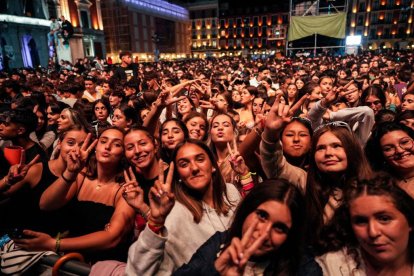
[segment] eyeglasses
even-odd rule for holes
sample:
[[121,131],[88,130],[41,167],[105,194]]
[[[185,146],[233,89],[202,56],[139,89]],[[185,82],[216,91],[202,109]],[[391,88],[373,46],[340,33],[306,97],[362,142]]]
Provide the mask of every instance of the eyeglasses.
[[[413,147],[413,139],[407,137],[399,140],[398,145],[399,147],[405,151],[411,150]],[[394,145],[387,145],[382,148],[382,149],[384,156],[389,157],[394,156],[396,153],[397,147]]]
[[323,124],[314,129],[314,134],[316,134],[316,133],[324,128],[331,126],[332,127],[339,127],[346,128],[351,134],[352,132],[352,131],[350,127],[346,122],[340,121],[334,121],[332,122],[328,122],[330,123]]

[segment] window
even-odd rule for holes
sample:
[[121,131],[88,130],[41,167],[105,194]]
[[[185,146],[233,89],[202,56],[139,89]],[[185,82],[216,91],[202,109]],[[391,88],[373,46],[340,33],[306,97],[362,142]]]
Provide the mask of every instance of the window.
[[89,13],[87,11],[83,10],[80,11],[82,27],[85,28],[90,28],[89,19]]
[[231,18],[227,21],[229,22],[229,27],[232,28],[233,26],[233,18]]
[[274,25],[278,24],[278,16],[275,15],[271,17],[271,21],[272,25]]
[[365,2],[361,2],[359,5],[359,11],[361,12],[365,12],[366,11],[366,7]]
[[258,25],[258,17],[256,16],[254,17],[253,18],[253,25],[256,26]]
[[266,47],[267,45],[267,39],[266,38],[262,38],[261,41],[262,47]]
[[357,21],[358,19],[357,24],[359,26],[363,25],[364,17],[364,15],[359,15]]
[[229,39],[228,41],[228,45],[229,47],[233,47],[233,41],[234,43],[233,39]]
[[250,45],[250,39],[245,39],[245,44],[244,42],[245,46],[245,47],[249,47]]
[[242,21],[241,18],[237,18],[236,21],[237,26],[240,27],[242,25]]
[[262,24],[265,25],[267,24],[267,16],[263,16],[262,19]]
[[257,47],[258,43],[258,39],[256,38],[254,38],[253,41],[253,46],[256,47]]
[[220,26],[221,28],[225,28],[225,21],[226,20],[222,19],[220,21]]
[[241,47],[242,40],[241,39],[237,39],[236,41],[236,45],[237,47]]

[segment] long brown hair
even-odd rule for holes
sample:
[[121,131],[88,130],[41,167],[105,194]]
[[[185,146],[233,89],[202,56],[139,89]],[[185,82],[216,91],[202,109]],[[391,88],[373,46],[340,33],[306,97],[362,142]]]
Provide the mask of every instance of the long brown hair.
[[[307,234],[309,235],[308,240],[311,244],[317,239],[320,232],[324,225],[323,215],[325,206],[328,202],[329,198],[338,187],[341,191],[346,186],[350,180],[359,179],[368,179],[372,177],[372,170],[363,152],[360,144],[354,135],[350,130],[342,126],[326,125],[314,133],[310,153],[310,163],[307,177],[306,196],[306,202],[308,214],[307,217],[308,221],[307,225],[309,228]],[[341,180],[336,183],[330,177],[319,170],[315,160],[316,147],[321,136],[329,131],[338,138],[341,142],[348,160],[346,170],[339,176]]]
[[[227,215],[230,208],[234,204],[229,199],[227,192],[226,185],[218,167],[217,163],[212,153],[209,149],[203,142],[193,139],[188,139],[185,141],[177,145],[173,153],[172,158],[173,162],[176,163],[176,156],[181,147],[187,144],[192,144],[198,146],[206,152],[209,159],[215,169],[212,173],[211,180],[213,187],[213,201],[214,207],[218,214],[223,214]],[[200,222],[203,215],[203,206],[199,196],[197,195],[181,181],[180,177],[177,170],[177,166],[175,163],[174,181],[172,189],[177,201],[184,205],[193,215],[194,220],[197,224]]]

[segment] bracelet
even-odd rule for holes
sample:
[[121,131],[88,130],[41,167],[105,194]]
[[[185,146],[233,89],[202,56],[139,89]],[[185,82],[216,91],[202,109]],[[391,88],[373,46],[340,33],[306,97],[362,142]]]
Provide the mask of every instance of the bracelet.
[[147,212],[143,213],[145,212],[139,212],[142,217],[146,220],[148,221],[149,216],[151,211],[151,208],[149,207]]
[[249,177],[249,178],[241,180],[240,181],[241,184],[244,185],[248,184],[253,182],[253,178],[251,177]]
[[66,183],[71,183],[75,181],[76,179],[76,178],[72,180],[68,179],[67,180],[64,176],[64,172],[62,172],[61,177]]
[[245,180],[251,177],[252,173],[250,172],[249,171],[246,175],[240,176],[240,180]]
[[156,234],[160,234],[161,230],[162,230],[163,226],[158,227],[154,225],[152,225],[149,223],[147,223],[149,229],[151,230]]
[[249,182],[251,183],[242,186],[242,188],[244,191],[248,191],[252,189],[254,186],[254,182]]
[[59,231],[56,238],[55,251],[57,253],[58,253],[60,249],[61,237],[60,239],[61,234]]

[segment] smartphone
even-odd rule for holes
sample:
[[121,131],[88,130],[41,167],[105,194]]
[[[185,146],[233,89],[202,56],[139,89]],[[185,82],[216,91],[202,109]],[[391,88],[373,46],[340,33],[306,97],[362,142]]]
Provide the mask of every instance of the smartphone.
[[8,233],[8,236],[12,239],[22,239],[27,237],[23,234],[23,229],[19,228],[15,228],[11,229]]

